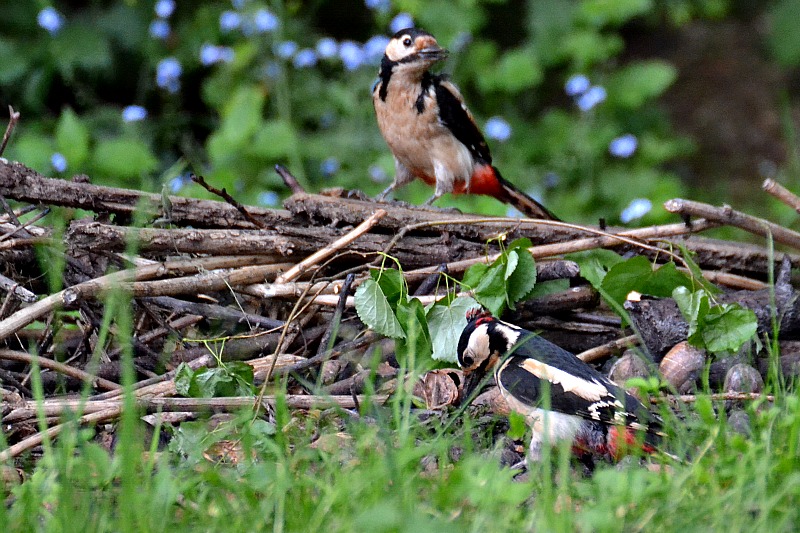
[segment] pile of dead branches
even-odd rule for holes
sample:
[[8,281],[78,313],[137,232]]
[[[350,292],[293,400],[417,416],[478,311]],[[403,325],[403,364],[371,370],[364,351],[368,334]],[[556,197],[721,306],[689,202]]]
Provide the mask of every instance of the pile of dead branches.
[[[690,235],[723,225],[732,225],[795,249],[800,248],[800,233],[731,210],[675,199],[665,207],[683,217],[683,222],[623,231],[548,221],[478,217],[394,203],[387,204],[336,195],[322,196],[296,192],[280,210],[240,206],[223,191],[217,191],[226,201],[201,200],[92,185],[86,175],[67,180],[47,178],[21,164],[0,160],[0,257],[2,261],[0,319],[0,376],[3,426],[10,448],[0,453],[0,459],[15,456],[40,444],[30,373],[39,371],[47,398],[42,406],[53,436],[59,432],[62,413],[77,408],[80,389],[88,386],[93,394],[80,406],[84,424],[113,419],[121,412],[122,345],[117,328],[103,328],[104,297],[110,290],[123,289],[132,297],[135,396],[144,410],[180,411],[223,410],[270,403],[269,386],[261,398],[175,398],[174,370],[183,362],[195,369],[237,359],[253,366],[257,383],[273,383],[278,376],[289,376],[289,407],[304,408],[322,403],[356,407],[367,378],[384,382],[383,394],[391,394],[397,371],[391,343],[366,330],[353,311],[353,289],[390,255],[397,260],[412,291],[426,303],[442,296],[441,275],[459,277],[468,266],[494,259],[499,235],[530,238],[539,280],[570,279],[571,289],[523,303],[507,318],[592,361],[603,362],[640,342],[655,363],[687,332],[676,310],[644,302],[636,336],[621,327],[620,319],[604,307],[595,290],[580,278],[577,264],[563,259],[564,254],[606,247],[664,262],[678,241],[691,250],[708,280],[734,291],[732,298],[742,302],[747,292],[768,318],[774,312],[765,281],[778,262],[765,247],[705,239]],[[785,295],[778,298],[781,316],[795,312],[787,265],[800,266],[799,256],[783,253]],[[41,223],[51,208],[71,210],[71,221],[63,231]],[[376,374],[360,364],[362,355],[380,342],[384,360]],[[797,207],[797,199],[771,182],[770,191]],[[324,387],[314,395],[303,384],[319,380]],[[419,391],[429,402],[439,406],[431,387]],[[786,371],[794,369],[792,355],[786,355]],[[797,338],[791,324],[784,338]],[[62,288],[51,291],[54,277]]]

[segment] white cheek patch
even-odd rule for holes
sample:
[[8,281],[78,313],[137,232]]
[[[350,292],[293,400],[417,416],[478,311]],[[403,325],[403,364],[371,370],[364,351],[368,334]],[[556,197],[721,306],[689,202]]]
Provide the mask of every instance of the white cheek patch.
[[486,324],[482,324],[475,328],[470,336],[468,344],[465,350],[465,355],[473,359],[473,363],[470,367],[466,367],[465,370],[470,370],[476,368],[486,359],[489,357],[489,341],[488,328]]

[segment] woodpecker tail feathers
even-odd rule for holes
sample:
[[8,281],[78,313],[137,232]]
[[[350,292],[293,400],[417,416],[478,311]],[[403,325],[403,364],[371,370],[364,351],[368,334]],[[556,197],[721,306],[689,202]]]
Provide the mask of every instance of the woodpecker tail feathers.
[[516,187],[510,182],[503,178],[499,171],[496,167],[492,167],[501,186],[505,197],[501,199],[514,207],[522,213],[531,218],[559,221],[560,219],[540,203],[532,198]]

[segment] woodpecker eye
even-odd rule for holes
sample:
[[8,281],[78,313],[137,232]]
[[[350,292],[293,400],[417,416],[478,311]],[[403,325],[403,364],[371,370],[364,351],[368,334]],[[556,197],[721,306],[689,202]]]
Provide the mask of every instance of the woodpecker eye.
[[408,48],[409,47],[412,45],[412,41],[410,37],[406,36],[403,40],[402,42],[404,46]]
[[462,357],[462,367],[466,368],[472,366],[474,362],[474,360],[471,356],[464,354]]

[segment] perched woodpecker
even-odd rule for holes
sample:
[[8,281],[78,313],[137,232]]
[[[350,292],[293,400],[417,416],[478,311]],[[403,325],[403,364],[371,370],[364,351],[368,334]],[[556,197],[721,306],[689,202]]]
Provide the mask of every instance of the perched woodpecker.
[[464,388],[466,398],[488,370],[493,369],[496,382],[510,409],[526,417],[533,433],[527,461],[539,461],[543,445],[553,446],[563,441],[570,441],[574,454],[591,469],[594,458],[614,461],[637,446],[645,453],[654,453],[661,434],[661,418],[649,411],[636,399],[573,354],[531,332],[499,320],[484,311],[474,309],[467,314],[468,324],[461,335],[457,350],[458,362],[468,376]]
[[393,182],[378,198],[383,199],[389,192],[418,178],[435,187],[434,195],[426,203],[431,203],[446,193],[466,193],[488,195],[510,204],[529,217],[558,220],[550,211],[505,180],[493,165],[489,148],[456,86],[444,76],[431,74],[430,69],[434,64],[446,58],[448,52],[440,46],[432,35],[422,30],[410,28],[396,33],[387,45],[381,64],[378,81],[373,90],[373,101],[380,130],[395,157],[395,177]]

